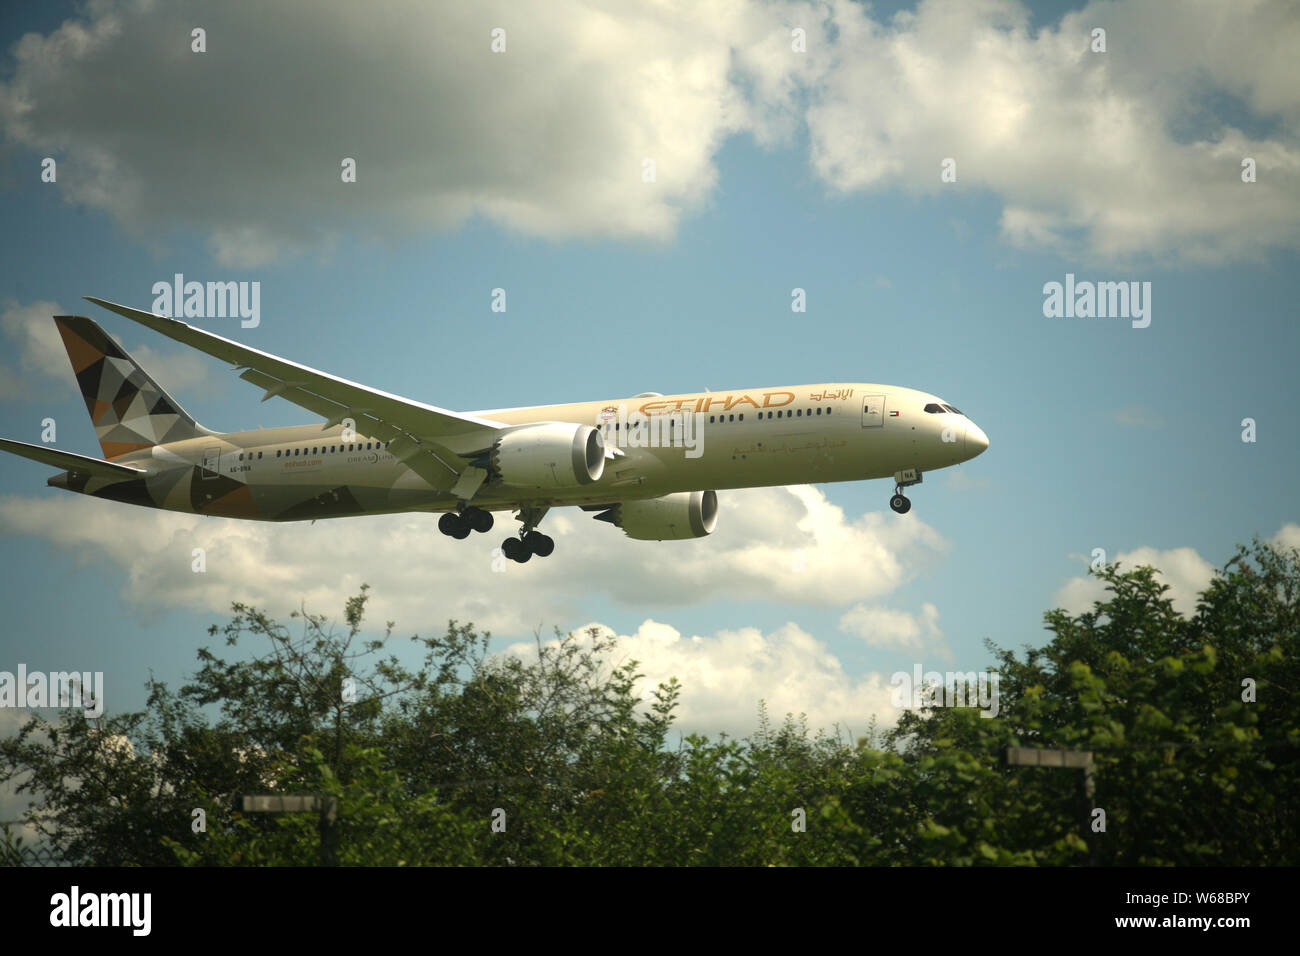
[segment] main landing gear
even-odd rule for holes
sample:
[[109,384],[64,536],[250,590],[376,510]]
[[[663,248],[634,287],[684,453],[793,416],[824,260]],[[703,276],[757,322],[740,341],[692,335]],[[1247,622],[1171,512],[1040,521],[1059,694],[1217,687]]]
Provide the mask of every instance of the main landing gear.
[[922,473],[915,469],[906,469],[895,474],[896,485],[894,494],[890,500],[890,508],[900,515],[910,512],[911,503],[909,498],[902,494],[902,488],[921,483],[922,479]]
[[501,547],[505,557],[518,563],[526,563],[532,556],[547,557],[554,551],[554,542],[552,538],[535,530],[547,511],[547,507],[529,507],[520,509],[519,515],[522,525],[519,537],[506,538]]
[[[502,545],[502,552],[508,559],[524,564],[533,556],[546,557],[553,553],[555,544],[552,538],[537,531],[536,527],[548,511],[548,507],[527,507],[521,509],[518,516],[522,523],[519,536],[507,538]],[[471,505],[458,513],[450,512],[442,514],[438,523],[439,529],[442,533],[458,540],[464,540],[473,531],[483,533],[490,531],[494,525],[494,518],[491,512]]]
[[491,512],[475,507],[469,507],[458,513],[451,512],[445,513],[440,517],[438,525],[442,533],[458,540],[462,540],[468,537],[471,531],[485,533],[491,530],[494,524],[494,518]]

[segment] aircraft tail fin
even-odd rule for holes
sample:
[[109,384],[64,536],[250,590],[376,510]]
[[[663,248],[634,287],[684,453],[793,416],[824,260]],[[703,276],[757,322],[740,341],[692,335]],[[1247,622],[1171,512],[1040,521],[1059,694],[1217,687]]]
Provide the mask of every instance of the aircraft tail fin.
[[194,420],[92,319],[79,316],[55,316],[54,320],[62,337],[105,458],[111,460],[134,451],[169,442],[213,434]]

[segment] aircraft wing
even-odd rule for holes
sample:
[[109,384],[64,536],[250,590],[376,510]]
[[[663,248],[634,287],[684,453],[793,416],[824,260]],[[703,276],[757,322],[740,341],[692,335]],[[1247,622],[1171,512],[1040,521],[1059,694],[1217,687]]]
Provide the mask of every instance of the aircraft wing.
[[74,473],[113,480],[121,480],[139,477],[149,474],[148,470],[106,461],[78,454],[58,450],[45,445],[35,445],[8,439],[0,439],[0,451],[8,452]]
[[359,434],[392,442],[389,451],[438,487],[451,485],[467,465],[461,458],[471,458],[490,447],[505,423],[462,414],[373,389],[252,348],[173,319],[88,296],[87,300],[173,339],[244,369],[239,377],[266,390],[262,401],[278,396],[326,418],[325,429],[351,418]]

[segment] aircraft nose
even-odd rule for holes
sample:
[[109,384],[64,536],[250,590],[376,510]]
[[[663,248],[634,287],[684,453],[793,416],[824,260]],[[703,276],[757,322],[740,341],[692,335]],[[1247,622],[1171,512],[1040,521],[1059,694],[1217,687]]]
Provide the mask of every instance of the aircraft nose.
[[976,457],[989,447],[988,437],[980,427],[972,422],[966,427],[965,438],[965,448],[968,458]]

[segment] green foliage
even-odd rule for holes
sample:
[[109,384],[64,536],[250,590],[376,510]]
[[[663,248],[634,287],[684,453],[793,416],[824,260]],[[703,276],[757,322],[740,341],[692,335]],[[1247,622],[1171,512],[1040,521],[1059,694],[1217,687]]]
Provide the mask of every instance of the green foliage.
[[[1176,613],[1151,568],[1101,570],[1110,595],[1085,614],[1045,614],[1050,642],[1020,655],[989,645],[1000,680],[999,716],[990,720],[974,708],[935,707],[906,712],[895,728],[850,742],[789,715],[775,728],[763,710],[749,738],[671,737],[681,687],[671,680],[643,702],[636,661],[616,662],[614,638],[595,630],[540,640],[527,658],[489,654],[490,636],[452,621],[442,636],[412,639],[424,649],[421,665],[410,671],[386,650],[392,634],[363,639],[366,589],[347,602],[342,629],[305,612],[289,627],[241,604],[222,631],[227,647],[251,640],[262,653],[232,662],[201,648],[198,671],[178,692],[151,680],[146,710],[92,720],[73,710],[53,721],[37,716],[0,745],[0,780],[35,798],[26,820],[64,861],[89,865],[757,865],[1293,865],[1298,861],[1297,713],[1300,559],[1257,542],[1228,561],[1188,618]],[[1003,765],[1008,745],[1092,751],[1096,792],[1084,803],[1080,771]],[[244,813],[240,796],[260,793],[315,794],[332,813]],[[0,863],[22,861],[8,830],[0,842]],[[1089,827],[1095,807],[1105,811],[1105,832]],[[1257,696],[1242,700],[1247,678]]]

